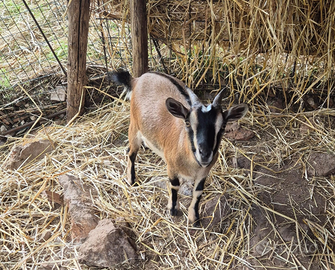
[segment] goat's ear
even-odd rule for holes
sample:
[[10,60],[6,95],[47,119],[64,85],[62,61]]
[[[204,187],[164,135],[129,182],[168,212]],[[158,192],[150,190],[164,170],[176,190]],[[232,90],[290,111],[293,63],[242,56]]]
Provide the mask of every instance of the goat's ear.
[[176,100],[172,98],[167,98],[166,102],[166,106],[169,112],[174,116],[179,118],[186,119],[189,113],[189,110],[183,106],[183,104]]
[[248,110],[248,106],[245,104],[240,104],[238,105],[233,107],[228,110],[224,111],[223,114],[224,117],[227,122],[235,121],[240,119],[245,116]]

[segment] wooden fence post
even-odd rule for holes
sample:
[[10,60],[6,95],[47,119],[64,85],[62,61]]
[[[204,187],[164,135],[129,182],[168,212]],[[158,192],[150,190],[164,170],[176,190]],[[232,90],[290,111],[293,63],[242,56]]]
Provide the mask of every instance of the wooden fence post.
[[86,69],[86,58],[88,38],[89,20],[89,14],[90,0],[69,0],[68,15],[68,27],[69,31],[68,36],[68,54],[67,77],[68,84],[67,93],[67,121],[69,122],[74,117],[82,113],[83,112],[85,97],[85,90],[84,86],[87,84]]
[[133,61],[133,77],[139,77],[144,73],[148,71],[148,44],[147,25],[146,2],[146,0],[130,0],[131,22],[132,47]]

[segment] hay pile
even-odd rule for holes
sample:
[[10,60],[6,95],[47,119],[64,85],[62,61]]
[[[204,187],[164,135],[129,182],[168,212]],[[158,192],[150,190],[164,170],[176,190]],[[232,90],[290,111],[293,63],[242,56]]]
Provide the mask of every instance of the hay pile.
[[[335,19],[333,15],[335,10],[335,1],[318,1],[290,0],[278,1],[274,0],[266,1],[257,0],[243,1],[174,1],[166,0],[152,1],[148,0],[147,4],[148,22],[148,31],[151,37],[150,48],[150,69],[159,70],[174,74],[194,88],[207,89],[214,85],[218,88],[227,83],[233,88],[232,95],[238,94],[239,101],[258,103],[260,99],[265,98],[271,93],[280,93],[284,95],[287,107],[303,102],[306,95],[315,94],[322,102],[320,107],[329,107],[333,105],[330,98],[333,94],[334,80],[332,75],[334,71],[334,27]],[[124,44],[130,36],[125,27],[129,22],[129,1],[111,0],[113,1],[96,2],[94,9],[96,16],[110,18],[119,23],[122,27],[118,44],[122,46],[124,53],[131,52],[131,47]],[[114,51],[112,46],[108,51]],[[159,51],[162,57],[156,55]],[[126,67],[131,70],[131,64]],[[118,63],[118,56],[114,59]]]
[[[130,188],[125,181],[127,135],[129,104],[118,100],[84,117],[69,127],[54,125],[44,128],[35,134],[36,138],[53,140],[59,145],[41,160],[31,162],[14,171],[1,168],[0,173],[0,269],[89,269],[78,263],[77,256],[78,245],[71,242],[69,217],[67,206],[52,203],[45,195],[46,191],[63,194],[57,176],[64,174],[73,174],[97,191],[98,196],[93,199],[95,213],[98,219],[124,217],[136,236],[136,245],[141,259],[136,266],[126,266],[133,269],[245,269],[271,265],[276,269],[320,269],[334,269],[335,213],[334,197],[335,191],[335,181],[333,177],[309,177],[305,184],[310,191],[305,200],[322,193],[326,204],[318,206],[324,210],[325,222],[314,222],[313,214],[306,216],[304,229],[293,219],[280,214],[286,225],[294,225],[293,236],[310,229],[312,233],[309,237],[316,248],[306,255],[300,255],[299,250],[304,254],[304,233],[297,245],[293,240],[282,239],[279,244],[281,249],[264,250],[264,256],[255,257],[253,239],[258,220],[255,212],[256,208],[268,218],[269,228],[278,234],[279,224],[273,221],[274,211],[271,205],[265,205],[256,194],[271,191],[271,186],[263,186],[252,180],[255,172],[231,166],[236,157],[244,156],[254,162],[252,166],[270,167],[274,165],[281,168],[284,161],[300,157],[297,162],[299,169],[305,165],[304,153],[313,150],[334,152],[334,130],[326,128],[334,114],[331,109],[296,115],[263,113],[259,110],[240,121],[243,126],[255,132],[256,136],[252,141],[233,143],[224,139],[219,158],[207,181],[201,207],[202,211],[208,201],[224,193],[232,210],[212,228],[192,228],[187,222],[187,210],[191,197],[187,195],[181,195],[180,200],[183,216],[172,219],[166,208],[168,193],[164,184],[167,177],[165,163],[148,150],[141,149],[138,157],[137,172],[141,183],[140,187]],[[7,159],[9,150],[14,143],[20,143],[21,139],[14,140],[1,147],[1,164]],[[303,123],[307,123],[307,133],[302,134]],[[299,215],[298,207],[292,203],[291,208]],[[280,179],[273,179],[273,185]],[[282,263],[273,266],[274,261]]]

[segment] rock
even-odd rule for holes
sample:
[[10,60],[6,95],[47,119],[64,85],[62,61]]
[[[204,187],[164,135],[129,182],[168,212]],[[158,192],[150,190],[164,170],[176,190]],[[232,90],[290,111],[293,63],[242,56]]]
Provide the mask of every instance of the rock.
[[54,90],[54,91],[51,92],[50,100],[55,101],[65,101],[66,95],[66,87],[64,86],[56,86]]
[[236,141],[247,141],[254,137],[254,132],[243,128],[239,126],[240,125],[236,122],[229,124],[227,124],[226,128],[226,132],[224,136],[228,139]]
[[277,97],[272,97],[274,98],[269,98],[268,102],[267,100],[267,104],[269,108],[269,110],[273,113],[281,113],[283,111],[285,106],[284,107],[283,99],[281,99]]
[[50,190],[46,190],[42,192],[43,195],[44,193],[46,197],[51,204],[57,206],[55,207],[59,207],[62,206],[64,202],[63,197],[63,196],[55,192],[49,191]]
[[187,196],[192,196],[193,192],[193,190],[194,186],[193,181],[183,181],[181,184],[180,188],[178,192],[179,194]]
[[93,205],[91,199],[91,195],[94,196],[96,190],[91,190],[90,187],[83,185],[79,178],[69,175],[59,175],[59,181],[62,186],[64,190],[64,202],[68,204],[69,208],[69,212],[71,219],[71,235],[73,240],[81,242],[85,240],[88,235],[90,231],[96,227],[98,223],[98,218],[94,215],[93,210]]
[[328,153],[312,152],[309,157],[307,161],[307,171],[308,175],[313,176],[327,176],[331,175],[335,173],[335,155],[333,154]]
[[51,231],[47,230],[44,230],[40,235],[40,241],[44,242],[48,240],[52,235]]
[[137,239],[137,235],[135,233],[131,228],[129,223],[126,221],[124,217],[117,217],[114,221],[115,228],[116,227],[122,229],[127,235],[127,236],[131,238],[129,238],[130,242],[133,247],[136,247],[136,244],[130,239]]
[[15,170],[24,165],[30,162],[35,159],[42,159],[46,153],[50,152],[55,149],[56,143],[52,141],[48,140],[39,140],[31,139],[25,141],[22,143],[13,147],[9,155],[9,158],[5,164],[4,167],[8,169]]
[[250,169],[251,167],[251,163],[250,159],[247,158],[243,156],[236,158],[236,166],[237,168]]
[[0,133],[2,133],[6,131],[7,131],[7,129],[5,125],[1,125],[0,129]]
[[110,219],[105,219],[100,221],[96,228],[89,233],[88,237],[84,243],[79,247],[79,262],[85,264],[89,266],[102,267],[109,267],[113,268],[119,266],[124,263],[133,263],[137,260],[137,256],[136,251],[129,238],[125,232],[121,228],[117,228]]
[[207,229],[212,228],[219,224],[223,218],[224,219],[231,211],[231,209],[228,203],[227,198],[223,195],[219,195],[214,198],[206,202],[203,213],[202,214],[203,218],[202,219],[202,226]]

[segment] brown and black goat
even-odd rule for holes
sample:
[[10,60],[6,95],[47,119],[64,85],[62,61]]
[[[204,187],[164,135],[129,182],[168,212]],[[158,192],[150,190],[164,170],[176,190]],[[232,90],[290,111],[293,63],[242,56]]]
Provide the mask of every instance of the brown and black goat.
[[135,181],[135,169],[134,164],[136,156],[142,142],[153,151],[164,159],[167,164],[167,172],[171,185],[171,191],[168,206],[172,215],[177,215],[178,201],[177,195],[180,185],[180,178],[194,180],[193,198],[188,210],[188,217],[191,222],[199,221],[199,214],[198,209],[206,178],[218,157],[218,152],[222,136],[227,122],[237,120],[243,117],[248,111],[247,105],[241,104],[224,111],[221,105],[223,90],[219,92],[212,103],[205,107],[192,90],[179,80],[171,76],[162,73],[150,72],[144,74],[138,78],[133,78],[126,70],[112,73],[112,80],[125,86],[131,99],[130,110],[129,145],[127,175],[129,184],[133,185]]

